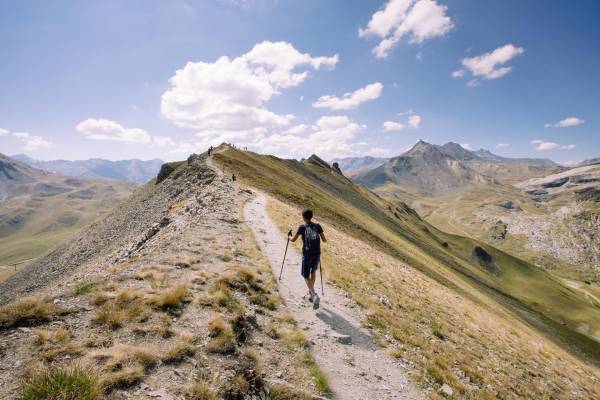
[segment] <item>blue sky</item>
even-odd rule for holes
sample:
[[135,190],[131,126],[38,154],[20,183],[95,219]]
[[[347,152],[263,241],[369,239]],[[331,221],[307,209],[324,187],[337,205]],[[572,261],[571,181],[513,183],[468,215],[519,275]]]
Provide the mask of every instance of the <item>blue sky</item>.
[[476,1],[461,0],[323,1],[243,0],[215,1],[0,1],[0,153],[26,153],[38,159],[131,158],[180,159],[211,144],[225,140],[263,152],[298,158],[316,153],[326,157],[369,154],[390,156],[400,154],[420,138],[439,144],[452,140],[475,149],[482,147],[505,156],[549,157],[562,163],[600,156],[600,27],[595,20],[600,13],[600,3],[592,0],[567,1]]

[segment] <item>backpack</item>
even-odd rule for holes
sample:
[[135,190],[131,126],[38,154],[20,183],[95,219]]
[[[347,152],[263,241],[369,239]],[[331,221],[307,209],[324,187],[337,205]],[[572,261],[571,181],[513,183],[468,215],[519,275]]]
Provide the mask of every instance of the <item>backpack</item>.
[[309,224],[305,224],[304,237],[304,252],[310,252],[317,249],[320,249],[320,238],[318,233],[316,224],[311,223]]

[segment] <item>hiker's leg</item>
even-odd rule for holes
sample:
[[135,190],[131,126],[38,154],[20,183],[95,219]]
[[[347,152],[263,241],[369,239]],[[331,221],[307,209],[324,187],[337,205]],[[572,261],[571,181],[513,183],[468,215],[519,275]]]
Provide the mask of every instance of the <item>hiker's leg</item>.
[[313,291],[314,289],[314,282],[310,276],[309,278],[305,278],[305,281],[307,286],[310,291]]
[[314,291],[314,287],[316,280],[317,274],[317,270],[316,269],[312,271],[310,277],[310,286]]
[[309,290],[312,290],[310,275],[310,268],[309,261],[308,257],[307,257],[303,255],[302,259],[302,263],[301,274],[304,279],[307,286]]

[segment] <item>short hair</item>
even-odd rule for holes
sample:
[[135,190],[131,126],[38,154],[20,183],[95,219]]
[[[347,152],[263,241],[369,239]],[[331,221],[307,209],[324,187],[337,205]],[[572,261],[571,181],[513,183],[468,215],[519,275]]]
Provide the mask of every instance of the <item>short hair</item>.
[[313,218],[313,211],[310,209],[306,209],[302,212],[302,216],[307,219],[309,220]]

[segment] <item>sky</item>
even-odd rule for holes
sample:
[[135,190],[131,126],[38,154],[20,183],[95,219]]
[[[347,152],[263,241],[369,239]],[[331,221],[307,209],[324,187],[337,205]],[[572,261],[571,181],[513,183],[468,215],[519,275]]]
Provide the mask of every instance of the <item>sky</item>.
[[9,155],[24,153],[36,159],[139,158],[181,159],[224,141],[259,152],[297,159],[316,153],[324,158],[371,155],[388,157],[402,154],[419,139],[438,144],[453,141],[471,149],[485,148],[505,157],[546,157],[565,164],[600,156],[600,12],[600,1],[516,0],[300,0],[213,0],[23,1],[0,0],[0,152]]

